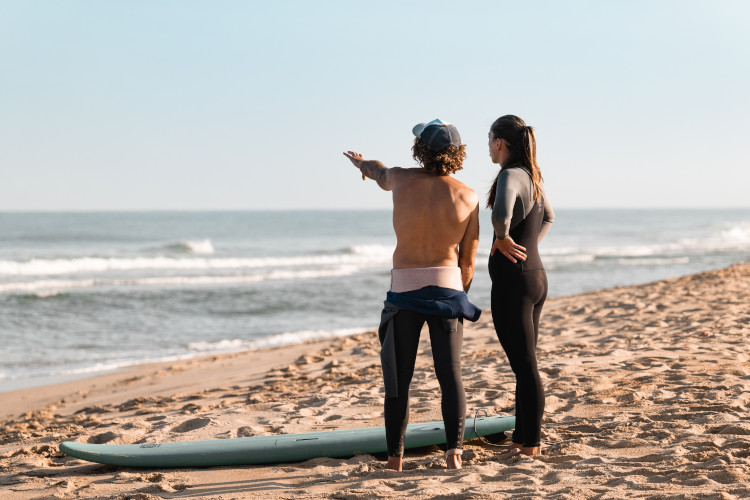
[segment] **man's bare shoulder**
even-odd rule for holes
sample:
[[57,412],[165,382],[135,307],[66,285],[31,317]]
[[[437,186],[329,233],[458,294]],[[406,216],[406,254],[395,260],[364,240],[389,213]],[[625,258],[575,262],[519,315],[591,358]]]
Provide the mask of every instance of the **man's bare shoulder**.
[[461,192],[460,196],[464,203],[469,207],[474,208],[478,206],[479,201],[477,193],[472,189],[465,186],[464,185],[465,189]]
[[395,166],[389,169],[396,175],[402,176],[419,175],[424,174],[424,170],[421,168],[407,168]]
[[462,182],[451,176],[436,176],[426,171],[422,168],[410,168],[394,167],[389,170],[389,175],[393,174],[391,178],[395,183],[404,186],[408,186],[414,180],[421,179],[430,182],[437,182],[447,185],[454,195],[458,197],[464,203],[468,205],[473,206],[478,203],[478,197],[475,191],[467,186]]
[[413,180],[417,178],[423,178],[427,175],[423,168],[405,168],[396,166],[389,169],[388,174],[392,182],[396,184],[407,185]]
[[453,189],[461,200],[468,205],[472,206],[472,207],[478,204],[478,196],[476,192],[472,189],[467,186],[462,182],[456,179],[451,177],[450,180],[452,189]]

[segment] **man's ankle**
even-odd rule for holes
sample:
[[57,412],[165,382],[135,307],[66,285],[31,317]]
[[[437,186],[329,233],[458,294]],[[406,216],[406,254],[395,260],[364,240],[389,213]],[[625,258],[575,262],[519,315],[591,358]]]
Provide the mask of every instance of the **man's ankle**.
[[525,455],[531,456],[535,456],[540,455],[542,454],[540,446],[527,447],[525,446],[521,448],[520,452]]
[[394,457],[389,456],[387,462],[387,468],[396,471],[402,471],[402,457],[398,456]]
[[449,469],[461,469],[461,457],[463,453],[462,449],[455,448],[447,450],[445,455],[446,459],[446,467]]

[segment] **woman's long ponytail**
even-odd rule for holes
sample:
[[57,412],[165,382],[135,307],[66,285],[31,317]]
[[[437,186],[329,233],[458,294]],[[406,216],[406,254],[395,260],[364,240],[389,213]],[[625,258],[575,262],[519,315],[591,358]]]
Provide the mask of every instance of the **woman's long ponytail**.
[[525,126],[521,134],[521,139],[524,157],[524,164],[529,166],[534,189],[534,201],[540,201],[542,194],[542,187],[541,189],[542,178],[540,169],[536,159],[536,141],[534,129],[530,126]]

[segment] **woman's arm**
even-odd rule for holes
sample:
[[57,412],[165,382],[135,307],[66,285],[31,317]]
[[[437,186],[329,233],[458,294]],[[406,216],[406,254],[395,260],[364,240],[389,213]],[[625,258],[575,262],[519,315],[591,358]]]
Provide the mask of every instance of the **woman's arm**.
[[497,183],[491,219],[495,234],[498,239],[505,239],[509,234],[513,211],[518,192],[513,182],[508,182],[509,176],[508,170],[500,172]]
[[555,218],[555,215],[546,193],[543,193],[544,209],[544,213],[543,222],[539,234],[538,238],[538,242],[541,242],[544,237],[549,230]]
[[512,219],[514,209],[519,190],[519,186],[517,182],[513,182],[507,169],[499,174],[492,213],[492,223],[496,237],[491,250],[491,255],[498,251],[515,264],[518,260],[526,261],[525,247],[516,244],[509,235]]

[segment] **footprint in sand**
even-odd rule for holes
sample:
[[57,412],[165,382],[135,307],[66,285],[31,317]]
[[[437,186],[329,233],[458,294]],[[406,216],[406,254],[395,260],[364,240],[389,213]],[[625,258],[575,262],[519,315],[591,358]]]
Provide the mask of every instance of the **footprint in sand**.
[[91,444],[102,444],[109,443],[121,437],[122,436],[111,431],[102,433],[92,436],[88,438],[87,442]]
[[211,423],[211,419],[207,418],[195,418],[186,421],[172,428],[171,431],[174,432],[184,433],[204,427]]
[[248,426],[243,426],[238,428],[236,433],[237,437],[251,437],[265,434],[265,429],[260,427]]

